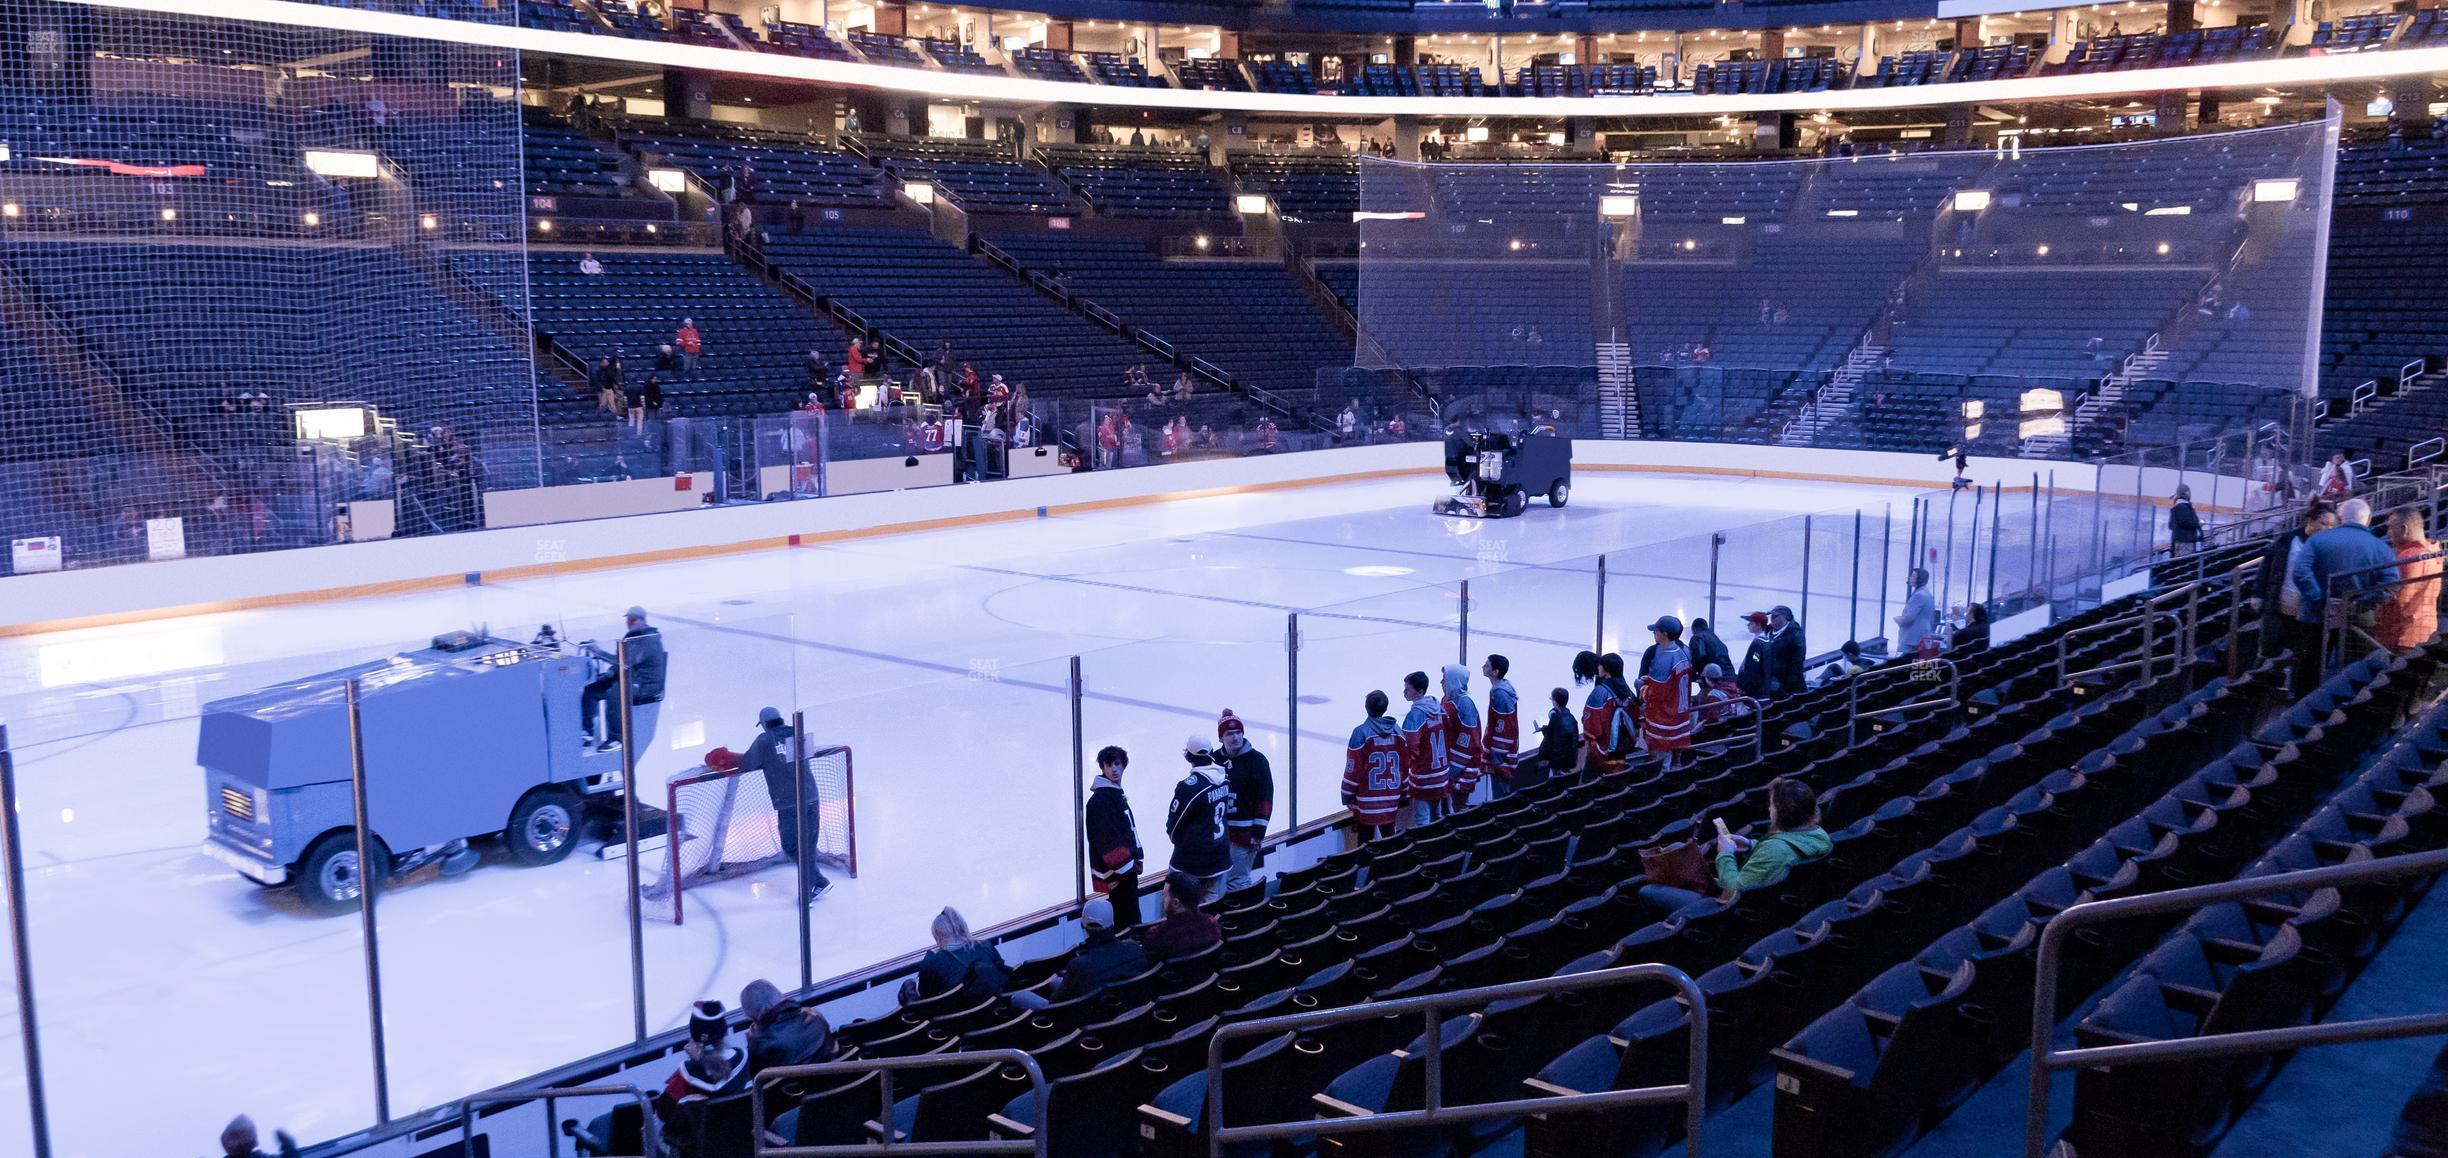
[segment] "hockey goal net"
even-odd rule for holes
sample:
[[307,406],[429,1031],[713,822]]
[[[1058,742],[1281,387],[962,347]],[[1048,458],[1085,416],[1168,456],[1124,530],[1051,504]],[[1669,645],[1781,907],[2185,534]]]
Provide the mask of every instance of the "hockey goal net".
[[709,883],[771,871],[796,877],[795,859],[785,841],[803,840],[818,867],[856,877],[857,867],[852,752],[847,746],[810,748],[805,755],[803,784],[813,789],[813,802],[802,807],[813,826],[803,834],[792,834],[775,800],[791,800],[787,785],[778,794],[764,771],[718,771],[701,766],[668,782],[662,849],[645,857],[640,869],[661,865],[640,882],[649,913],[681,924],[687,891]]

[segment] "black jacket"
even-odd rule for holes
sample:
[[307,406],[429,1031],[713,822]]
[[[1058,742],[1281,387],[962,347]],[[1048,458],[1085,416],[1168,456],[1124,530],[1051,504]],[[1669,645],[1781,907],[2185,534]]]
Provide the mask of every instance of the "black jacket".
[[1009,970],[994,945],[979,941],[958,949],[932,949],[921,959],[917,979],[920,997],[936,996],[966,985],[976,995],[989,996],[1001,993],[1008,980]]
[[2190,501],[2179,501],[2171,508],[2168,520],[2171,540],[2176,543],[2189,543],[2198,541],[2201,533],[2201,524],[2199,515]]
[[1133,977],[1147,971],[1149,963],[1139,942],[1120,938],[1112,930],[1091,930],[1083,944],[1062,972],[1054,991],[1055,1000],[1068,1000]]
[[1137,875],[1143,867],[1144,853],[1135,830],[1135,821],[1126,795],[1121,787],[1100,776],[1094,784],[1084,811],[1090,870],[1102,885],[1109,885],[1113,878]]
[[647,625],[625,632],[632,704],[658,703],[664,697],[667,656],[658,628]]
[[1694,630],[1687,642],[1692,656],[1693,669],[1695,677],[1702,675],[1709,664],[1718,664],[1722,673],[1731,676],[1737,672],[1727,646],[1713,630]]
[[787,814],[794,811],[794,781],[811,808],[817,803],[817,792],[811,776],[803,768],[796,777],[792,776],[790,742],[795,732],[788,724],[776,724],[761,729],[737,763],[740,770],[761,772],[769,798],[777,813]]
[[1773,683],[1772,694],[1781,697],[1796,694],[1806,687],[1806,647],[1799,624],[1790,624],[1769,638],[1769,668]]
[[1227,783],[1232,795],[1232,805],[1227,822],[1233,842],[1251,848],[1262,842],[1271,817],[1274,788],[1270,761],[1254,747],[1247,747],[1239,755],[1227,755],[1219,749],[1217,754],[1227,771]]
[[1552,775],[1570,771],[1577,762],[1580,743],[1577,721],[1567,708],[1552,707],[1546,723],[1542,729],[1538,752],[1540,758]]
[[1176,786],[1167,817],[1167,831],[1173,845],[1170,866],[1174,871],[1206,878],[1227,871],[1231,864],[1225,824],[1233,806],[1232,791],[1224,771],[1211,763],[1192,766],[1188,774]]
[[1750,639],[1736,678],[1744,694],[1763,701],[1773,698],[1772,684],[1773,680],[1769,643],[1765,636],[1755,636]]
[[835,1052],[833,1028],[823,1014],[787,999],[749,1027],[747,1069],[751,1075],[768,1068],[814,1064],[832,1059]]

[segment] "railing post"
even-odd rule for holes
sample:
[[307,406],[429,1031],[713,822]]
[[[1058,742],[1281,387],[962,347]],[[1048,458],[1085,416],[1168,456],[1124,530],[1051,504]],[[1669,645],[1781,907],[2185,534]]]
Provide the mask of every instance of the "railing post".
[[2038,472],[2033,472],[2030,492],[2031,508],[2027,537],[2027,580],[2026,599],[2039,589],[2039,566],[2041,554],[2040,491],[2040,478]]
[[1088,895],[1087,868],[1087,839],[1084,823],[1084,811],[1086,788],[1082,664],[1080,656],[1074,655],[1069,658],[1068,694],[1070,710],[1071,753],[1073,770],[1074,806],[1072,812],[1075,840],[1075,900],[1085,905]]
[[1893,518],[1892,513],[1892,502],[1883,504],[1882,527],[1882,541],[1880,558],[1881,570],[1878,586],[1878,618],[1874,621],[1884,636],[1885,612],[1891,579]]
[[29,926],[15,766],[6,724],[0,724],[0,856],[5,862],[5,897],[10,919],[12,964],[27,1094],[27,1103],[34,1158],[49,1158],[51,1146],[47,1116],[47,1102],[28,932]]
[[1950,591],[1954,561],[1955,517],[1959,490],[1950,490],[1942,573],[1942,577],[1938,588],[1942,596]]
[[2002,529],[2003,483],[2000,479],[1992,484],[1993,493],[1991,507],[1992,529],[1987,581],[1985,595],[1982,601],[1984,607],[1994,606],[1997,567]]
[[801,903],[797,906],[801,987],[803,991],[813,988],[812,963],[812,917],[809,903],[812,847],[811,832],[821,817],[821,811],[806,796],[812,780],[807,771],[807,734],[804,710],[794,708],[792,715],[793,738],[792,743],[794,779],[790,799],[794,806],[795,858],[798,895]]
[[[1606,555],[1600,554],[1597,558],[1596,581],[1596,620],[1592,648],[1594,652],[1604,652],[1604,630],[1606,603],[1607,571]],[[1711,572],[1712,578],[1709,590],[1710,603],[1713,616],[1715,595],[1714,573],[1715,569],[1715,547],[1713,543],[1711,550]]]
[[1467,668],[1469,664],[1469,619],[1471,603],[1470,580],[1464,577],[1459,584],[1459,604],[1458,663]]
[[1813,516],[1806,514],[1803,518],[1803,555],[1800,581],[1799,608],[1800,625],[1807,632],[1809,626],[1810,614],[1808,603],[1811,577]]
[[[1863,520],[1861,511],[1857,508],[1853,515],[1851,586],[1848,604],[1848,640],[1859,639],[1858,623],[1861,577],[1861,555]],[[1713,628],[1716,622],[1712,619]]]
[[[643,949],[642,902],[638,842],[639,812],[635,733],[631,728],[632,705],[629,675],[628,644],[625,636],[616,643],[614,672],[618,694],[617,704],[622,728],[621,762],[622,775],[624,859],[628,898],[627,913],[632,989],[633,1041],[642,1044],[648,1035],[645,996],[645,967]],[[681,882],[675,879],[669,882],[677,899]],[[594,721],[582,721],[591,731]]]
[[[355,677],[344,682],[350,752],[351,790],[354,818],[364,974],[367,997],[377,1125],[390,1122],[386,1045],[375,894],[388,874],[388,864],[376,866],[373,856],[361,710],[361,684]],[[13,863],[17,850],[14,801],[8,801],[9,852]],[[19,1012],[31,1013],[31,1005]]]
[[[1711,533],[1709,553],[1709,575],[1707,601],[1709,617],[1713,627],[1718,623],[1719,582],[1721,551],[1726,539],[1724,531],[1715,531]],[[1602,638],[1598,650],[1605,651]]]

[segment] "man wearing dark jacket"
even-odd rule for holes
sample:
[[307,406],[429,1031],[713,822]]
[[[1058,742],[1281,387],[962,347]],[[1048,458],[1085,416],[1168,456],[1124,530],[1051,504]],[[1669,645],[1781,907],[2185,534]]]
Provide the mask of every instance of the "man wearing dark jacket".
[[2176,490],[2168,518],[2172,554],[2182,556],[2199,548],[2202,530],[2200,517],[2192,502],[2189,486],[2179,485]]
[[1105,898],[1093,898],[1081,909],[1081,927],[1085,938],[1045,997],[1029,990],[1011,994],[1013,1004],[1024,1009],[1044,1008],[1049,1004],[1076,998],[1146,972],[1150,963],[1139,942],[1119,936],[1114,926],[1114,909]]
[[1744,623],[1750,634],[1745,656],[1738,669],[1737,682],[1743,694],[1764,702],[1776,698],[1773,669],[1770,659],[1769,616],[1764,612],[1752,612],[1745,617]]
[[1262,846],[1271,818],[1274,787],[1269,760],[1248,743],[1242,721],[1226,708],[1218,722],[1219,759],[1226,772],[1228,787],[1232,795],[1232,807],[1226,822],[1230,861],[1225,887],[1228,892],[1250,886],[1254,870],[1262,864]]
[[1197,878],[1203,903],[1223,896],[1225,879],[1232,863],[1226,832],[1233,805],[1232,792],[1224,769],[1215,763],[1210,742],[1195,733],[1186,740],[1183,755],[1188,767],[1187,774],[1176,786],[1167,817],[1168,835],[1173,845],[1170,866],[1171,872]]
[[[803,818],[809,825],[805,838],[811,853],[815,850],[821,819],[817,787],[803,762],[794,769],[794,732],[774,706],[761,709],[758,720],[759,732],[737,764],[740,772],[760,772],[777,818],[779,836],[784,855],[797,862],[801,849],[801,825]],[[806,864],[809,902],[820,898],[834,886],[812,859]]]
[[1093,889],[1109,900],[1114,922],[1123,930],[1136,926],[1140,917],[1138,886],[1144,855],[1136,833],[1134,817],[1121,783],[1129,758],[1121,747],[1108,745],[1097,753],[1099,773],[1083,811]]
[[1771,608],[1768,658],[1774,695],[1780,698],[1796,694],[1806,687],[1806,668],[1807,652],[1802,630],[1796,622],[1790,607],[1779,605]]
[[1158,963],[1189,957],[1221,942],[1221,931],[1218,919],[1201,909],[1195,883],[1185,876],[1169,876],[1166,883],[1162,919],[1142,932],[1140,942],[1150,963]]
[[783,995],[774,983],[761,979],[749,983],[741,993],[740,1007],[747,1018],[746,1068],[750,1077],[767,1068],[806,1065],[832,1060],[838,1052],[831,1024],[821,1013]]
[[1692,622],[1691,632],[1686,642],[1691,654],[1695,672],[1704,672],[1710,663],[1717,664],[1721,670],[1729,672],[1737,670],[1726,645],[1705,618],[1695,618]]
[[[646,611],[633,605],[625,613],[624,651],[627,665],[631,707],[659,702],[664,696],[667,655],[658,629],[648,623]],[[617,703],[610,703],[618,672],[613,670],[589,682],[582,691],[581,719],[587,739],[592,740],[598,729],[598,716],[609,716],[600,729],[606,738],[596,746],[599,751],[617,751],[622,743],[622,724]],[[597,658],[617,663],[621,655],[590,646],[590,652]]]

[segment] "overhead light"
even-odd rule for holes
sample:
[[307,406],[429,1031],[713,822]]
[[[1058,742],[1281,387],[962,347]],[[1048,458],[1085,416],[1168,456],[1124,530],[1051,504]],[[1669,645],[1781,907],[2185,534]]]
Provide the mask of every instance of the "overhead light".
[[2035,251],[2037,256],[2046,257],[2050,251],[2050,247],[2046,244],[2042,244],[2037,246]]
[[8,202],[0,205],[0,217],[15,218],[21,216],[21,208],[19,204],[14,202]]
[[1682,243],[1682,248],[1687,252],[1694,251],[1697,247],[1697,243],[1695,239],[1687,239]]
[[667,194],[679,194],[685,192],[687,181],[685,171],[675,168],[653,168],[648,170],[647,176],[650,187]]
[[2156,245],[2155,250],[2157,255],[2166,256],[2170,251],[2170,245],[2165,242],[2161,242]]
[[1264,215],[1268,210],[1268,198],[1263,194],[1253,194],[1245,193],[1236,195],[1235,200],[1236,211],[1243,215]]
[[359,151],[323,150],[309,149],[304,152],[304,160],[309,171],[323,176],[353,178],[371,178],[379,175],[379,161],[374,153]]
[[438,226],[438,221],[434,214],[425,214],[420,216],[419,222],[420,227],[426,230],[435,230]]
[[1987,208],[1991,202],[1991,192],[1983,190],[1961,190],[1954,194],[1953,208],[1958,212],[1978,212]]
[[1517,238],[1510,241],[1508,246],[1509,250],[1519,252],[1523,247],[1523,242]]
[[177,219],[178,213],[176,209],[171,207],[163,207],[160,211],[160,219],[166,222],[171,222]]
[[921,205],[931,205],[935,202],[936,190],[930,182],[912,181],[904,183],[903,192],[915,203]]
[[1465,134],[1466,140],[1472,143],[1479,143],[1486,142],[1489,138],[1489,129],[1483,125],[1475,125],[1467,128]]
[[1210,238],[1206,235],[1202,234],[1197,236],[1194,243],[1196,248],[1202,251],[1206,250],[1211,246]]
[[315,227],[320,225],[320,214],[310,211],[303,214],[303,223],[308,227]]
[[1859,211],[1854,209],[1831,209],[1826,211],[1826,216],[1834,218],[1852,218],[1859,216]]
[[2145,211],[2145,216],[2189,216],[2192,211],[2191,206],[2187,205],[2154,207]]
[[348,441],[364,437],[368,430],[366,410],[360,407],[326,407],[295,410],[295,424],[298,437],[310,441]]
[[1721,217],[1721,224],[1731,226],[1737,226],[1746,224],[1748,217],[1736,215],[1738,216],[1727,216]]
[[1639,211],[1639,202],[1636,194],[1610,194],[1601,196],[1600,213],[1602,217],[1613,218],[1625,218],[1637,216]]
[[2297,199],[2299,192],[2299,182],[2295,179],[2261,179],[2254,182],[2253,199],[2256,203],[2291,202]]
[[547,233],[551,232],[553,228],[553,222],[549,219],[539,219],[536,224],[537,232]]

